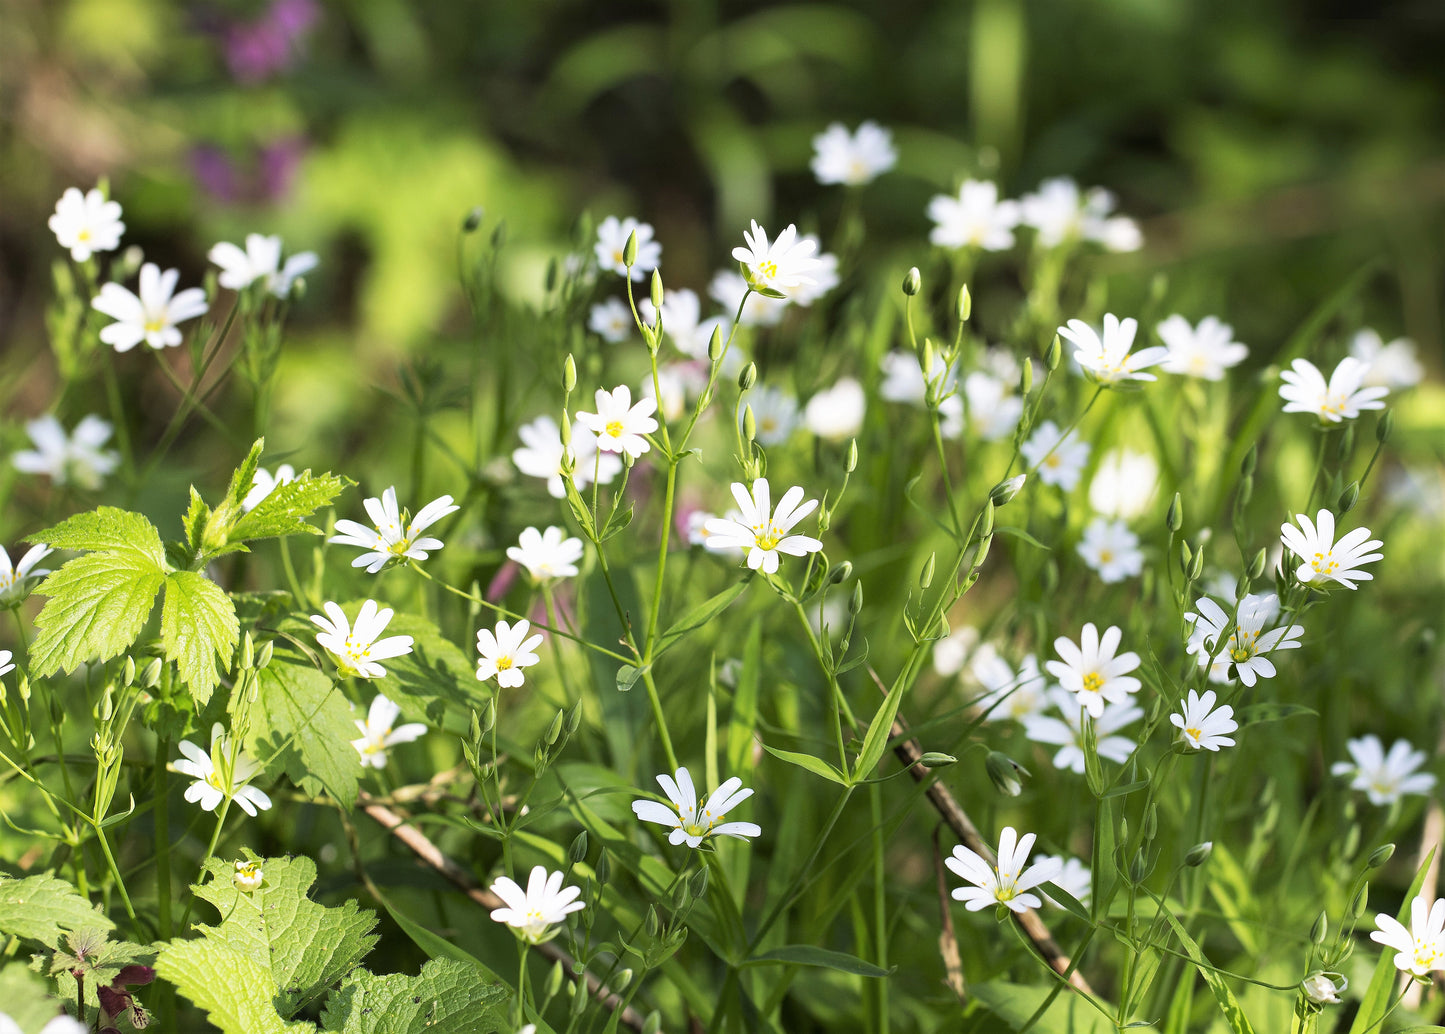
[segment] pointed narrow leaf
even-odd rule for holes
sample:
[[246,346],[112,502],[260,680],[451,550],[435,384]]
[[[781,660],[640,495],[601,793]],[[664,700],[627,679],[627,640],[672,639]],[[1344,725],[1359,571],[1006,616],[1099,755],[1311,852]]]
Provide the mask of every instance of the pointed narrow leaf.
[[654,659],[660,655],[688,633],[712,621],[745,592],[750,582],[749,578],[735,583],[725,590],[690,610],[676,621],[660,636],[653,655]]
[[823,777],[840,785],[847,785],[847,778],[835,767],[811,755],[778,749],[764,744],[764,750],[781,760]]
[[753,956],[743,962],[742,966],[755,966],[771,964],[782,964],[814,966],[865,977],[880,978],[888,976],[894,970],[885,969],[852,955],[810,945],[799,944],[785,946]]

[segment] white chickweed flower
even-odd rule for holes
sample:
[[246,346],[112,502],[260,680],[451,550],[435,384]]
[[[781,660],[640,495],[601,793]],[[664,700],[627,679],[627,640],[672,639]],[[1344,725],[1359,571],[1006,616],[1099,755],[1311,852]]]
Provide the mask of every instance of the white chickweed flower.
[[1116,583],[1139,575],[1142,571],[1144,555],[1139,548],[1139,537],[1129,529],[1125,521],[1096,517],[1086,528],[1076,551],[1104,583]]
[[260,888],[264,881],[264,872],[259,862],[252,860],[237,860],[234,864],[233,884],[236,889],[244,893],[250,893]]
[[930,243],[949,248],[977,247],[987,251],[1002,251],[1012,247],[1015,239],[1013,231],[1020,221],[1021,213],[1018,202],[1010,200],[1000,200],[997,184],[987,181],[966,180],[961,184],[957,197],[950,195],[935,195],[927,206],[928,217],[936,224],[930,233]]
[[576,414],[577,421],[597,435],[597,447],[604,452],[623,453],[635,460],[650,449],[650,445],[643,436],[655,432],[659,427],[652,415],[657,409],[657,399],[643,397],[633,405],[628,385],[620,385],[610,392],[602,389],[595,389],[596,413],[580,412]]
[[1315,971],[1308,975],[1301,983],[1300,987],[1306,998],[1315,1005],[1341,1004],[1340,995],[1348,988],[1349,980],[1340,974]]
[[1335,541],[1335,517],[1329,510],[1320,509],[1313,524],[1305,513],[1295,515],[1299,527],[1285,522],[1281,527],[1281,543],[1302,561],[1296,571],[1296,580],[1324,593],[1339,584],[1354,591],[1356,581],[1373,580],[1373,574],[1358,569],[1358,565],[1381,560],[1383,554],[1369,551],[1382,547],[1382,541],[1370,539],[1370,531],[1366,528],[1354,529]]
[[629,307],[617,297],[611,297],[592,307],[589,314],[588,328],[609,343],[620,343],[628,339],[635,328],[635,320]]
[[1359,331],[1353,336],[1349,349],[1350,355],[1368,364],[1363,383],[1368,386],[1383,386],[1393,390],[1401,390],[1418,384],[1424,378],[1424,369],[1418,359],[1415,342],[1402,337],[1385,344],[1377,331],[1367,328]]
[[1285,400],[1284,412],[1314,413],[1322,423],[1337,423],[1358,417],[1363,410],[1384,409],[1383,399],[1390,393],[1386,386],[1364,386],[1369,365],[1354,356],[1347,356],[1339,362],[1327,383],[1320,369],[1306,359],[1298,358],[1291,363],[1292,369],[1281,372],[1280,397]]
[[657,780],[671,803],[671,807],[650,799],[633,801],[632,809],[639,820],[671,827],[669,842],[674,846],[685,842],[691,848],[697,848],[709,836],[731,836],[744,840],[761,835],[761,827],[754,823],[738,821],[724,822],[726,813],[754,794],[752,789],[741,789],[741,780],[736,777],[728,779],[712,793],[700,809],[695,787],[687,768],[677,769],[675,778],[659,773]]
[[1202,697],[1194,690],[1190,688],[1182,713],[1170,713],[1170,722],[1181,730],[1180,741],[1193,750],[1205,749],[1216,752],[1223,746],[1233,746],[1236,741],[1227,734],[1237,731],[1238,725],[1233,719],[1233,707],[1226,705],[1215,709],[1216,694],[1211,690],[1205,692]]
[[539,664],[539,657],[534,651],[544,640],[540,633],[529,635],[531,626],[528,620],[522,619],[510,625],[504,620],[498,621],[494,630],[480,629],[477,634],[477,647],[480,655],[476,678],[482,681],[495,677],[502,688],[515,688],[524,684],[523,669]]
[[96,252],[111,251],[117,248],[125,228],[121,220],[122,208],[118,202],[107,199],[99,189],[92,189],[83,194],[79,189],[72,187],[64,191],[48,221],[49,228],[55,235],[60,246],[69,250],[74,261],[85,262]]
[[[663,333],[680,352],[697,361],[707,361],[713,330],[718,330],[726,339],[728,328],[728,319],[722,316],[702,318],[700,300],[695,292],[687,288],[667,289],[661,309]],[[644,298],[638,304],[640,314],[644,322],[655,328],[658,322],[658,314],[649,299]],[[736,353],[729,352],[729,366]],[[733,308],[734,313],[738,302],[735,298]],[[739,290],[738,299],[743,295]]]
[[273,492],[277,487],[295,481],[296,473],[293,466],[289,464],[281,464],[276,470],[274,476],[264,468],[258,468],[253,476],[252,487],[241,503],[243,511],[248,512]]
[[820,239],[814,235],[806,235],[800,238],[800,242],[813,242],[817,255],[816,263],[811,272],[811,280],[783,290],[788,302],[803,307],[809,307],[837,287],[840,282],[837,254],[823,252]]
[[988,720],[1012,719],[1022,721],[1043,711],[1048,704],[1047,681],[1039,669],[1036,657],[1031,654],[1025,657],[1016,674],[990,643],[984,643],[975,650],[969,661],[969,676],[988,692],[975,705],[986,714]]
[[1153,374],[1141,372],[1146,368],[1162,362],[1170,352],[1164,346],[1152,346],[1131,352],[1137,329],[1137,321],[1132,317],[1121,320],[1111,313],[1104,316],[1102,336],[1091,326],[1082,320],[1072,318],[1065,327],[1058,327],[1058,334],[1076,347],[1074,357],[1089,378],[1099,384],[1109,386],[1135,381],[1153,381],[1157,379]]
[[562,476],[563,458],[570,447],[573,459],[572,479],[579,491],[591,483],[595,472],[599,484],[609,484],[623,468],[622,458],[612,453],[598,453],[595,435],[588,428],[574,421],[570,431],[570,446],[564,447],[558,425],[550,416],[542,415],[519,427],[518,434],[523,444],[512,452],[512,461],[521,474],[546,480],[549,494],[555,498],[564,498],[566,493]]
[[1082,194],[1076,182],[1066,176],[1044,180],[1037,192],[1023,196],[1020,200],[1022,223],[1036,229],[1038,243],[1047,249],[1078,240],[1100,243],[1111,252],[1137,251],[1142,245],[1142,236],[1136,223],[1125,216],[1109,216],[1115,206],[1115,199],[1109,191],[1096,187]]
[[13,465],[22,472],[47,475],[57,487],[72,483],[85,490],[95,490],[101,487],[104,478],[119,465],[119,453],[100,448],[112,435],[113,429],[110,423],[93,414],[83,418],[69,435],[54,416],[48,414],[26,423],[26,431],[36,449],[16,452],[12,458]]
[[706,546],[709,550],[741,549],[746,551],[748,568],[771,574],[779,569],[779,553],[802,557],[822,549],[822,543],[814,537],[788,534],[796,524],[815,510],[818,500],[804,500],[804,488],[797,486],[790,488],[779,501],[775,512],[771,506],[769,481],[759,477],[753,484],[751,496],[743,483],[732,483],[731,491],[740,508],[740,519],[712,518],[704,525],[708,535]]
[[1028,869],[1024,869],[1036,838],[1035,834],[1029,833],[1020,838],[1013,827],[1006,827],[1002,830],[995,864],[963,845],[956,846],[944,865],[974,886],[954,888],[951,897],[962,902],[969,911],[978,911],[995,904],[1002,904],[1012,911],[1018,913],[1041,907],[1041,898],[1028,891],[1042,883],[1052,881],[1062,868],[1062,864],[1057,858],[1043,857]]
[[1022,444],[1020,452],[1030,469],[1045,484],[1057,486],[1067,493],[1077,486],[1090,452],[1090,444],[1077,440],[1072,431],[1061,441],[1061,429],[1052,421],[1047,420],[1037,426],[1030,438]]
[[1237,615],[1232,623],[1227,612],[1211,599],[1202,596],[1196,603],[1197,613],[1185,613],[1185,620],[1194,624],[1186,650],[1198,656],[1200,666],[1207,665],[1212,651],[1215,659],[1208,676],[1212,682],[1223,683],[1229,681],[1229,669],[1233,665],[1237,679],[1247,686],[1253,686],[1259,678],[1272,678],[1276,673],[1275,666],[1265,655],[1273,651],[1299,648],[1304,628],[1297,624],[1265,631],[1279,613],[1279,600],[1275,594],[1247,594],[1239,603]]
[[630,217],[620,220],[614,216],[609,216],[598,226],[596,243],[594,248],[598,266],[621,276],[629,275],[624,259],[627,240],[636,231],[637,249],[635,260],[631,268],[630,278],[635,281],[642,281],[646,273],[656,268],[660,262],[661,244],[654,239],[655,233],[653,226]]
[[820,262],[815,256],[817,245],[816,239],[799,237],[795,225],[789,224],[770,244],[766,231],[753,219],[750,230],[744,233],[746,247],[734,247],[732,255],[743,267],[744,275],[755,290],[785,293],[790,290],[813,282]]
[[162,273],[155,263],[145,263],[140,270],[138,295],[116,283],[105,283],[92,302],[92,307],[116,321],[100,330],[100,341],[113,346],[117,352],[125,352],[142,342],[157,350],[182,344],[183,338],[177,324],[206,313],[209,308],[203,288],[191,288],[175,293],[180,270],[171,269]]
[[1088,494],[1090,506],[1096,513],[1115,518],[1133,519],[1146,513],[1157,492],[1159,467],[1153,455],[1125,449],[1113,450],[1101,458],[1094,476],[1090,483]]
[[[749,291],[748,281],[736,270],[723,270],[716,273],[709,284],[708,293],[720,306],[730,321],[736,315],[740,326],[774,326],[781,321],[789,305],[788,297],[776,298]],[[735,349],[729,352],[730,357],[737,354]],[[724,331],[727,325],[724,321]]]
[[421,532],[442,518],[460,509],[447,494],[428,503],[412,518],[398,506],[395,486],[388,488],[380,498],[374,497],[364,500],[364,506],[374,525],[372,529],[349,519],[338,520],[334,528],[341,533],[330,538],[328,542],[359,547],[367,551],[352,561],[352,567],[364,567],[373,575],[392,563],[427,559],[431,552],[443,548],[444,543],[435,537],[418,537]]
[[0,677],[14,670],[15,666],[12,660],[13,656],[11,651],[7,650],[0,650]]
[[831,387],[819,391],[810,398],[804,409],[803,422],[809,431],[821,438],[832,441],[839,441],[856,435],[861,428],[866,408],[866,395],[860,383],[852,377],[843,377]]
[[376,662],[412,653],[413,637],[407,634],[380,639],[395,612],[390,608],[379,608],[375,600],[366,600],[360,608],[354,626],[348,620],[341,607],[327,600],[322,606],[327,616],[312,615],[310,619],[322,631],[316,634],[316,640],[331,656],[341,676],[374,679],[386,677],[386,670]]
[[1115,656],[1122,634],[1119,626],[1110,626],[1100,638],[1094,623],[1087,623],[1083,627],[1078,645],[1062,635],[1055,640],[1054,647],[1062,661],[1047,661],[1045,667],[1058,681],[1061,688],[1076,695],[1078,705],[1087,709],[1090,715],[1097,719],[1101,716],[1106,702],[1122,702],[1141,688],[1140,680],[1127,674],[1140,666],[1140,658],[1134,651]]
[[233,799],[247,814],[254,817],[259,810],[268,810],[272,805],[270,798],[258,788],[248,785],[249,781],[261,772],[262,767],[233,743],[220,722],[213,724],[209,754],[188,740],[181,740],[178,746],[184,758],[172,762],[172,767],[178,772],[195,780],[183,795],[188,802],[198,802],[204,811],[212,811],[227,798]]
[[397,719],[400,715],[400,707],[384,695],[379,694],[372,700],[365,722],[357,718],[354,723],[362,735],[350,743],[360,754],[362,766],[382,769],[389,762],[388,749],[395,745],[414,741],[426,733],[428,727],[421,723],[408,723],[394,728]]
[[[1054,717],[1043,714],[1026,715],[1022,718],[1026,737],[1033,742],[1060,747],[1051,760],[1055,768],[1081,774],[1086,770],[1082,717],[1078,699],[1058,688],[1049,691],[1048,698],[1062,717]],[[1131,704],[1108,704],[1094,721],[1097,754],[1102,759],[1117,763],[1125,763],[1133,752],[1136,743],[1130,738],[1113,734],[1144,716],[1141,708]]]
[[868,183],[894,166],[898,157],[889,131],[871,120],[861,123],[851,135],[844,124],[834,122],[827,129],[813,138],[814,155],[809,166],[821,185],[843,184],[857,186]]
[[1408,929],[1391,916],[1377,913],[1376,922],[1378,929],[1370,934],[1371,939],[1397,952],[1394,962],[1397,969],[1418,978],[1426,978],[1432,971],[1445,970],[1445,899],[1438,899],[1431,903],[1423,896],[1417,896],[1411,902],[1411,923]]
[[551,928],[564,921],[567,915],[585,907],[585,902],[576,900],[582,892],[579,887],[563,887],[564,873],[560,871],[549,874],[543,866],[536,866],[531,871],[526,891],[508,876],[500,877],[488,888],[504,902],[504,907],[493,910],[490,914],[492,919],[510,926],[529,944],[538,944],[550,939],[557,931]]
[[1161,364],[1161,369],[1170,373],[1217,381],[1223,380],[1226,370],[1242,362],[1248,355],[1248,347],[1233,340],[1233,327],[1212,316],[1206,316],[1194,327],[1182,316],[1175,313],[1157,325],[1156,333],[1168,349],[1168,354]]
[[268,236],[252,233],[245,237],[245,249],[228,242],[216,243],[208,253],[208,259],[222,270],[217,280],[220,286],[239,292],[259,281],[265,291],[280,299],[284,299],[290,294],[293,282],[319,265],[316,254],[308,251],[293,255],[282,264],[282,242],[280,236]]
[[8,551],[0,546],[0,609],[8,609],[16,606],[29,596],[34,584],[52,572],[48,569],[36,568],[37,564],[52,552],[51,546],[36,544],[26,551],[19,561],[12,567]]
[[529,526],[520,533],[517,546],[508,547],[506,551],[508,558],[524,567],[535,582],[542,583],[578,574],[576,563],[583,555],[583,545],[580,539],[567,536],[563,529],[550,525],[543,533]]
[[1416,771],[1427,761],[1426,755],[1403,739],[1395,741],[1387,754],[1380,739],[1371,733],[1363,737],[1349,740],[1346,745],[1354,762],[1338,762],[1331,766],[1331,774],[1338,776],[1352,776],[1351,789],[1364,791],[1371,803],[1378,806],[1393,804],[1406,794],[1429,794],[1437,781],[1433,774]]
[[739,404],[738,420],[743,420],[743,405],[750,405],[753,411],[756,430],[756,440],[767,448],[784,444],[799,426],[798,403],[794,396],[776,387],[761,385],[755,387]]
[[[1064,858],[1060,856],[1040,855],[1036,861],[1040,863],[1057,861],[1060,865],[1060,871],[1049,881],[1067,893],[1080,903],[1087,904],[1091,891],[1092,874],[1089,868],[1076,858]],[[1043,894],[1045,902],[1054,907],[1063,907],[1048,894]]]

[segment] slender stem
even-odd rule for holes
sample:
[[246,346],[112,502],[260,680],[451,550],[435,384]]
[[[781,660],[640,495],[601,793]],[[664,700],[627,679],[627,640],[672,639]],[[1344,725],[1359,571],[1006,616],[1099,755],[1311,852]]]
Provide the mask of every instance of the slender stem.
[[851,785],[844,787],[825,823],[822,832],[816,837],[813,851],[795,876],[786,892],[780,896],[758,927],[748,945],[746,954],[751,955],[766,934],[793,900],[827,842],[855,788]]
[[678,461],[675,457],[668,462],[663,516],[654,590],[643,658],[644,664],[651,662],[659,634],[660,616],[664,587],[664,576],[673,516]]
[[[204,855],[198,868],[198,881],[204,873],[206,864],[214,854],[231,803],[233,798],[228,796],[223,800],[213,832]],[[180,924],[182,929],[186,928],[195,900],[196,895],[192,894],[189,899]]]
[[114,883],[121,896],[122,902],[130,919],[135,922],[137,918],[122,877],[108,842],[108,838],[104,830],[97,822],[94,827],[98,840]]

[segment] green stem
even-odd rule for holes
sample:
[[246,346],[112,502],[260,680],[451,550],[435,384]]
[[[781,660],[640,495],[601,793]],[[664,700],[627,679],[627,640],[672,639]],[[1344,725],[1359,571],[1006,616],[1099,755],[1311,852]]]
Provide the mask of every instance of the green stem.
[[[213,832],[204,855],[198,868],[198,882],[204,874],[206,864],[213,856],[222,831],[229,808],[233,798],[227,796],[223,800]],[[182,929],[186,929],[196,896],[192,894],[188,902],[180,924]]]

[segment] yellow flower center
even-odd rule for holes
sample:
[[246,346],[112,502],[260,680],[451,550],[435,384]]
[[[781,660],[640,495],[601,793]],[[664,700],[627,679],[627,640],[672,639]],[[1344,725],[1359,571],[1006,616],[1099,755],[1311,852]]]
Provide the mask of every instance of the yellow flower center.
[[249,862],[237,868],[237,874],[246,879],[254,879],[259,871],[259,867],[257,863]]
[[1340,566],[1333,558],[1332,551],[1327,553],[1315,552],[1310,565],[1317,574],[1330,575]]
[[147,333],[157,333],[163,330],[165,326],[165,320],[158,318],[153,318],[145,321],[144,328]]
[[510,669],[514,666],[513,659],[509,656],[505,655],[497,659],[496,664],[497,671],[502,671]]
[[1101,564],[1108,564],[1113,560],[1114,556],[1113,551],[1106,549],[1100,551],[1099,556],[1099,560]]
[[770,525],[765,530],[755,531],[755,538],[756,546],[764,550],[773,550],[784,536],[782,532]]
[[1045,458],[1043,465],[1050,468],[1056,468],[1060,466],[1061,460],[1057,453],[1052,453]]
[[1091,672],[1082,679],[1084,689],[1089,692],[1099,692],[1103,684],[1103,678],[1096,672]]
[[205,778],[206,783],[218,791],[225,792],[225,787],[220,778],[219,773],[214,771]]
[[89,242],[92,238],[92,234],[89,228],[82,227],[77,234],[77,242]]
[[400,556],[404,555],[410,547],[410,538],[403,538],[393,543],[387,544],[384,539],[379,541],[378,548],[383,548],[394,555]]
[[1191,741],[1198,742],[1202,736],[1202,729],[1194,727],[1189,727],[1184,730],[1185,734]]
[[757,274],[763,278],[770,280],[774,278],[778,275],[778,267],[776,262],[769,260],[758,263],[755,267]]
[[616,265],[625,265],[625,259],[624,252],[619,249],[613,251],[613,260]]
[[605,427],[605,433],[611,437],[621,437],[624,432],[624,426],[621,420],[612,420]]

